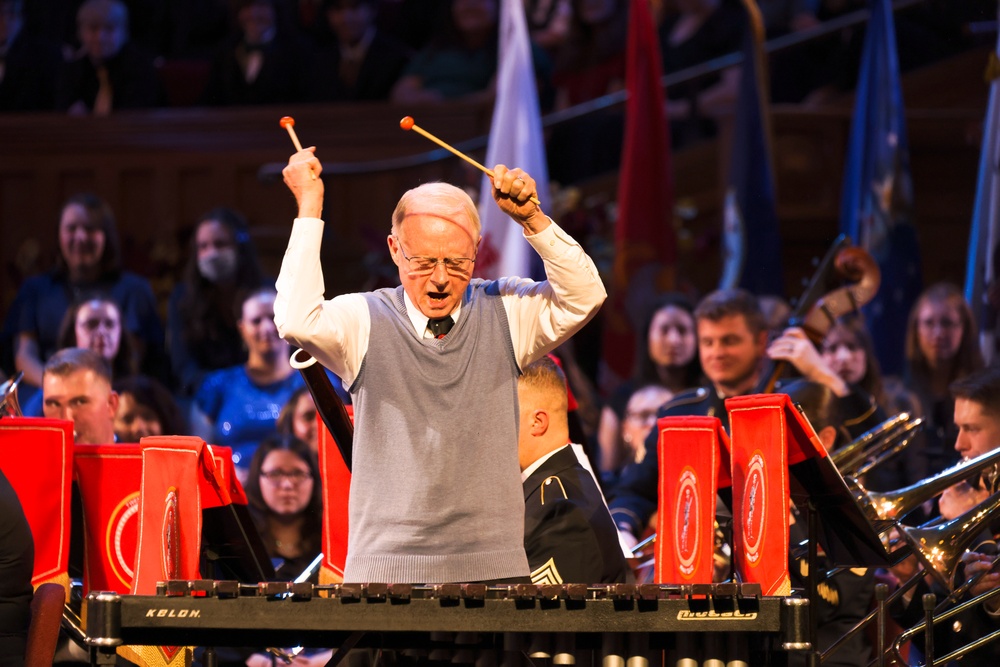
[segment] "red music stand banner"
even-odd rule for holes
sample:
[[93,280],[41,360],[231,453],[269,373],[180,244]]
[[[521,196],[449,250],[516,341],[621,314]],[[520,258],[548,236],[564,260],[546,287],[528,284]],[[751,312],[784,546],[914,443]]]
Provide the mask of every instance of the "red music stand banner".
[[657,531],[658,536],[655,557],[655,581],[659,583],[712,583],[714,571],[713,560],[717,488],[721,475],[729,484],[729,442],[718,418],[701,416],[667,416],[657,421],[659,465]]
[[122,594],[130,593],[134,576],[137,536],[140,483],[142,468],[142,456],[139,444],[108,444],[104,445],[76,445],[74,456],[75,477],[80,494],[83,518],[84,563],[83,592],[85,596],[91,591],[112,591]]
[[[322,483],[323,514],[322,543],[324,557],[319,578],[321,584],[343,582],[344,568],[346,561],[348,541],[348,508],[351,474],[345,463],[335,440],[321,420],[317,420],[319,448],[318,456]],[[353,406],[346,406],[350,415],[353,420]]]
[[745,583],[760,583],[764,595],[789,595],[791,588],[788,567],[789,529],[789,502],[788,454],[790,437],[787,411],[793,409],[786,394],[762,394],[727,399],[725,403],[730,417],[733,493],[733,565]]
[[69,581],[67,571],[69,555],[73,425],[69,421],[39,418],[5,417],[0,422],[0,466],[19,499],[31,530],[34,543],[34,566],[32,580],[34,586],[49,582],[61,583],[68,591]]
[[201,479],[206,471],[212,476],[216,473],[214,462],[201,438],[178,436],[144,437],[140,444],[142,456],[142,472],[140,488],[138,535],[135,574],[131,593],[143,595],[155,595],[157,582],[170,579],[200,579],[201,512],[202,506]]

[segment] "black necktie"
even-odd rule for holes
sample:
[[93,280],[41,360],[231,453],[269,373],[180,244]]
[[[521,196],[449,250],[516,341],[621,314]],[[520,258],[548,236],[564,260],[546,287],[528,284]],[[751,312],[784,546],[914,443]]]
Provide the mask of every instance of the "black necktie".
[[428,320],[428,327],[437,339],[443,338],[450,330],[454,324],[453,319],[449,316],[438,318],[432,318]]

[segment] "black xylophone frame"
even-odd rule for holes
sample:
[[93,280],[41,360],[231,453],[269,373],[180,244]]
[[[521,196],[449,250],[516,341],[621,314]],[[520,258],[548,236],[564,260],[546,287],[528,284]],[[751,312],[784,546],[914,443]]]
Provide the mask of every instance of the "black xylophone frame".
[[[116,647],[121,645],[274,646],[340,647],[331,665],[350,648],[426,649],[433,633],[472,633],[474,648],[502,651],[500,664],[519,664],[520,649],[514,648],[510,637],[550,633],[581,658],[569,662],[605,664],[660,664],[659,651],[674,651],[679,661],[698,660],[692,653],[720,655],[721,664],[781,664],[785,651],[808,650],[808,603],[805,599],[761,596],[759,584],[662,585],[658,584],[559,585],[403,584],[345,584],[323,585],[280,583],[243,584],[235,581],[198,580],[160,582],[156,595],[124,595],[94,591],[87,597],[87,641],[92,665],[114,664]],[[746,657],[721,658],[728,651],[742,653]]]

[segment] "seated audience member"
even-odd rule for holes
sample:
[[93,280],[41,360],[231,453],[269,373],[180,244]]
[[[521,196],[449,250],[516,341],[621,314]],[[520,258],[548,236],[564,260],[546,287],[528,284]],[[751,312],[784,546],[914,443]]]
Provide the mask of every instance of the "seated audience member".
[[72,421],[74,426],[74,444],[109,444],[115,442],[114,421],[120,397],[112,389],[111,370],[107,360],[94,351],[80,348],[69,348],[60,351],[51,357],[44,368],[43,385],[43,409],[45,417]]
[[55,108],[79,115],[89,114],[104,116],[115,110],[155,107],[162,100],[153,56],[129,40],[128,10],[122,0],[86,0],[77,11],[78,34],[82,48],[77,58],[63,65],[58,81]]
[[520,421],[518,452],[523,481],[525,502],[525,546],[533,583],[604,583],[625,582],[629,572],[616,533],[616,529],[593,474],[582,465],[573,445],[569,444],[567,417],[567,392],[565,376],[551,358],[544,357],[525,368],[518,382]]
[[120,442],[137,443],[142,437],[162,435],[187,435],[187,429],[181,412],[169,391],[157,381],[146,376],[134,376],[116,380],[113,386],[120,398],[114,421],[114,430]]
[[568,24],[568,33],[563,43],[554,56],[554,84],[557,90],[557,105],[562,108],[581,103],[619,90],[624,86],[625,68],[625,50],[628,21],[627,3],[620,0],[573,0],[571,7],[571,18]]
[[[676,10],[665,17],[659,31],[664,74],[670,74],[740,50],[746,23],[744,10],[736,3],[730,3],[725,0],[678,0]],[[675,149],[714,135],[716,130],[714,115],[729,108],[735,103],[739,78],[739,68],[730,68],[720,73],[694,79],[668,89],[668,116],[671,122],[672,144]]]
[[73,305],[67,312],[62,324],[58,341],[60,349],[75,347],[90,349],[104,357],[111,365],[114,378],[121,378],[136,374],[138,370],[130,333],[123,329],[121,312],[116,302],[108,297],[96,297]]
[[[959,288],[951,283],[938,283],[926,289],[916,301],[909,315],[905,341],[905,366],[903,378],[890,384],[889,400],[922,416],[926,422],[923,431],[907,448],[906,454],[880,467],[870,477],[872,488],[883,491],[901,488],[917,482],[957,462],[955,446],[957,432],[952,420],[954,404],[949,388],[951,384],[982,368],[977,331],[970,307]],[[900,384],[907,392],[902,395],[894,389]],[[916,406],[906,406],[910,402],[915,402]]]
[[74,299],[83,300],[90,296],[111,296],[118,305],[124,326],[133,334],[143,368],[155,367],[163,352],[163,331],[154,295],[148,281],[121,268],[121,250],[114,218],[110,208],[104,201],[92,194],[79,194],[68,198],[62,209],[58,228],[59,254],[55,265],[49,272],[27,279],[21,287],[8,316],[7,329],[15,339],[15,361],[17,369],[23,371],[25,382],[40,388],[44,363],[58,348],[57,337],[64,317]]
[[618,468],[610,471],[614,476],[626,465],[641,462],[646,456],[645,442],[650,430],[656,425],[658,409],[670,401],[675,394],[668,389],[658,384],[651,384],[639,388],[629,397],[621,425],[621,439],[625,446],[624,459]]
[[204,102],[211,105],[260,105],[303,101],[305,86],[305,64],[310,57],[294,37],[282,30],[277,20],[274,0],[238,0],[236,12],[237,32],[220,50],[214,59],[204,97]]
[[303,386],[295,390],[282,409],[277,421],[277,428],[279,433],[293,436],[307,443],[314,453],[318,453],[318,438],[319,416],[313,399],[307,387]]
[[553,56],[565,42],[570,32],[571,24],[574,13],[572,0],[524,0],[526,19],[530,37],[532,42]]
[[195,397],[195,406],[213,424],[213,433],[206,438],[210,443],[232,447],[234,464],[245,470],[258,443],[274,431],[281,408],[295,390],[304,384],[303,378],[289,364],[290,347],[278,337],[274,321],[274,306],[275,292],[273,288],[263,288],[250,293],[246,298],[240,299],[238,327],[243,341],[248,351],[248,358],[245,364],[213,372],[207,376]]
[[323,0],[324,18],[332,35],[330,42],[317,56],[315,73],[312,77],[312,91],[310,98],[316,101],[374,101],[387,99],[393,86],[399,78],[410,57],[409,49],[376,26],[378,0]]
[[58,45],[24,31],[23,10],[23,0],[0,0],[0,112],[50,111],[54,106],[54,93],[56,77],[61,60]]
[[[435,103],[447,101],[488,102],[494,98],[498,51],[498,0],[452,0],[441,17],[436,31],[429,44],[414,56],[393,89],[390,97],[393,102],[402,104],[423,103]],[[533,48],[536,76],[540,81],[547,82],[550,77],[548,61],[543,52]]]
[[238,314],[234,313],[232,305],[240,292],[260,288],[264,283],[259,266],[256,250],[251,241],[247,222],[241,214],[229,208],[218,207],[202,215],[196,226],[182,278],[173,291],[168,304],[167,340],[173,372],[180,396],[192,396],[208,372],[238,365],[247,359],[237,324]]
[[269,555],[275,562],[276,579],[292,580],[302,573],[321,551],[322,511],[321,486],[318,465],[314,453],[305,442],[293,436],[274,435],[260,442],[253,456],[246,484],[246,491],[252,516]]
[[640,338],[636,346],[636,362],[634,375],[614,392],[602,410],[598,436],[602,459],[602,471],[609,474],[619,471],[639,443],[635,443],[629,448],[622,439],[626,406],[636,389],[644,385],[659,385],[674,395],[698,385],[700,381],[700,373],[693,307],[687,298],[679,294],[665,294],[651,306],[643,324],[638,330]]
[[0,470],[0,665],[7,667],[18,667],[24,663],[27,633],[31,615],[32,587],[31,582],[34,562],[33,539],[29,526],[18,498],[5,475]]

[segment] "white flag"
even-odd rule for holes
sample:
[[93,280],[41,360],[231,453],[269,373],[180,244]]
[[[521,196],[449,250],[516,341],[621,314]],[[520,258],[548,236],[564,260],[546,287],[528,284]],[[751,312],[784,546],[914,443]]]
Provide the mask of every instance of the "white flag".
[[[523,169],[535,179],[539,199],[544,207],[551,206],[546,159],[531,48],[526,25],[523,0],[501,0],[500,39],[498,59],[497,92],[485,164],[489,168],[499,164]],[[479,206],[484,236],[476,262],[476,275],[485,278],[508,276],[530,277],[532,250],[523,237],[522,228],[499,210],[492,197],[492,185],[488,176],[483,176]]]

